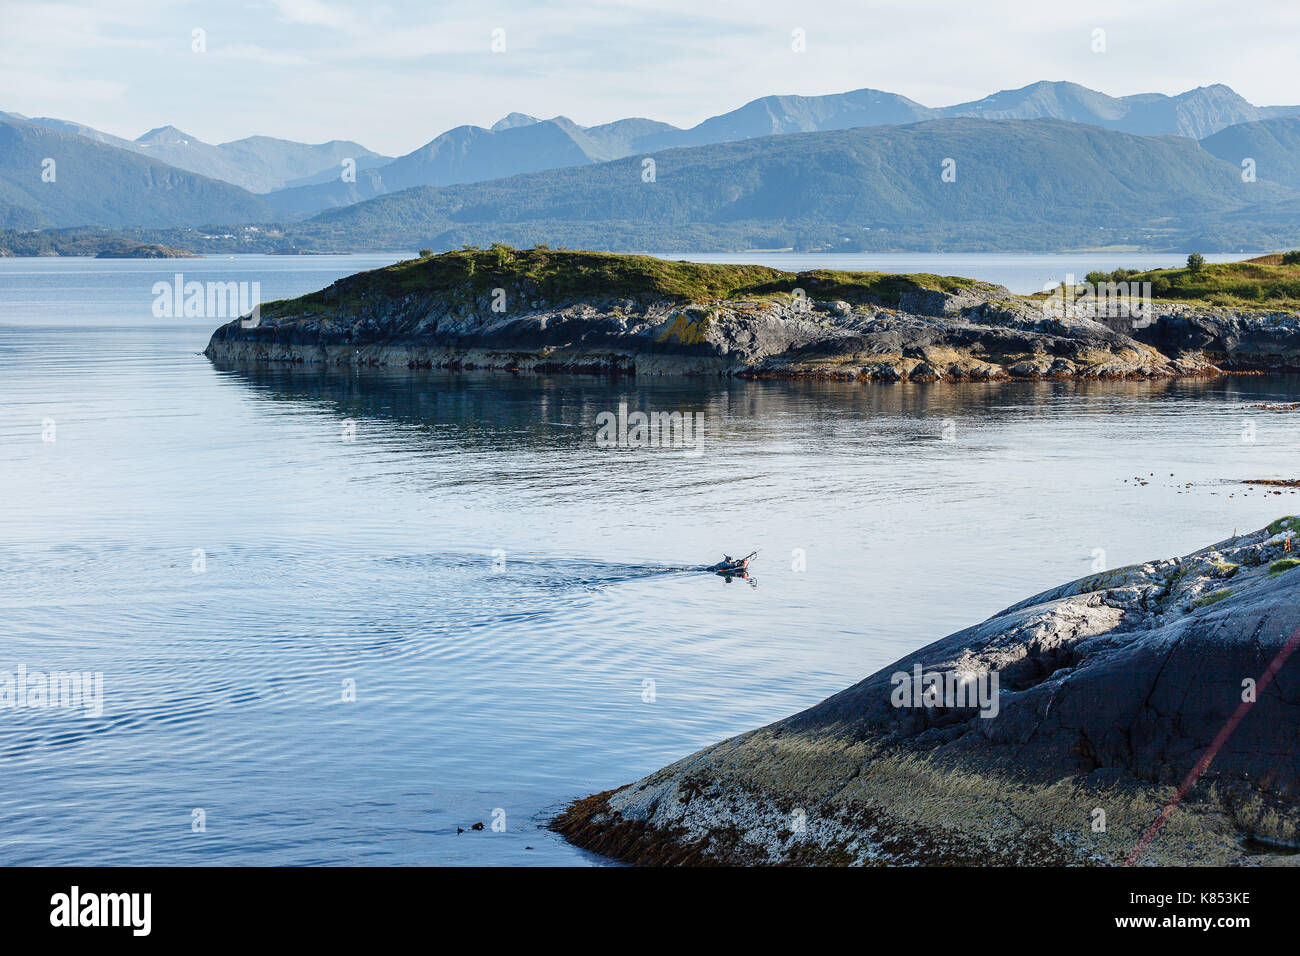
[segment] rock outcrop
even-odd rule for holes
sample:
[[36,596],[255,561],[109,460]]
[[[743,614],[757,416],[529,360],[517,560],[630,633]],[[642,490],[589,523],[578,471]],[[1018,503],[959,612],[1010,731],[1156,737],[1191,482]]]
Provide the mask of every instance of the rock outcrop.
[[[825,272],[787,273],[756,267],[670,263],[645,257],[529,250],[482,262],[488,252],[454,253],[349,277],[314,295],[267,305],[253,321],[235,321],[216,329],[206,353],[215,360],[638,374],[714,374],[759,377],[822,377],[886,382],[1066,378],[1147,378],[1300,368],[1300,316],[1158,303],[1139,329],[1132,321],[1105,322],[1053,313],[1044,301],[1015,296],[998,286],[956,278]],[[654,267],[672,268],[672,282],[661,281]]]
[[[1294,862],[1300,846],[1300,655],[1287,661],[1300,635],[1300,542],[1298,518],[1286,518],[1256,533],[1228,539],[1193,554],[1100,573],[1034,596],[979,624],[931,644],[802,713],[705,749],[623,788],[577,801],[552,826],[578,845],[633,863],[838,864],[1085,864]],[[1158,833],[1147,832],[1163,808],[1175,806]]]

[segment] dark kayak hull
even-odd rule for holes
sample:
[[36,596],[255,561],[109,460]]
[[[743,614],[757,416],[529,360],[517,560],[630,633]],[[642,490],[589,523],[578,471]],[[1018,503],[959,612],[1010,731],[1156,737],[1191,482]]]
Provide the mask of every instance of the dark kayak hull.
[[759,553],[756,551],[744,557],[737,559],[725,554],[723,561],[708,567],[705,570],[721,574],[738,574],[746,571],[750,561]]
[[748,562],[743,562],[721,563],[706,568],[706,570],[721,574],[737,574],[746,571]]

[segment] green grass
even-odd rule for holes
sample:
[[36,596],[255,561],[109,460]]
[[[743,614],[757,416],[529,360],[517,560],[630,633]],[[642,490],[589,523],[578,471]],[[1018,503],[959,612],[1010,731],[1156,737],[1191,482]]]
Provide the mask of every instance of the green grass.
[[1274,561],[1269,567],[1270,576],[1276,576],[1296,567],[1300,566],[1300,559],[1289,558]]
[[1300,517],[1291,516],[1278,519],[1268,525],[1266,529],[1267,533],[1271,536],[1286,531],[1300,531]]
[[1233,593],[1231,589],[1222,589],[1205,595],[1195,600],[1192,605],[1193,608],[1200,608],[1212,605],[1225,599]]
[[[980,286],[976,280],[960,277],[940,276],[932,274],[891,274],[875,272],[856,272],[837,270],[812,270],[793,277],[795,286],[801,287],[808,296],[821,300],[840,300],[856,303],[868,302],[897,307],[903,293],[924,290],[931,290],[954,294]],[[792,276],[786,272],[773,291],[790,291]]]
[[[1205,265],[1196,272],[1184,267],[1144,271],[1118,270],[1105,276],[1108,281],[1151,282],[1153,298],[1161,300],[1199,302],[1231,307],[1266,308],[1289,310],[1300,309],[1300,261],[1282,261],[1285,255],[1278,253],[1240,262]],[[1097,282],[1101,275],[1089,272],[1089,281]],[[1289,260],[1297,258],[1288,254]]]
[[489,295],[494,288],[506,288],[508,294],[555,302],[595,298],[667,299],[685,303],[709,303],[724,300],[785,298],[800,288],[811,298],[897,306],[903,292],[933,290],[954,293],[980,285],[975,280],[925,274],[907,275],[819,270],[797,274],[758,265],[699,263],[665,260],[649,256],[535,248],[526,250],[496,245],[489,249],[470,248],[399,262],[391,266],[346,277],[327,289],[292,300],[281,300],[264,305],[263,312],[270,315],[320,312],[359,304],[376,296],[437,295],[470,300]]

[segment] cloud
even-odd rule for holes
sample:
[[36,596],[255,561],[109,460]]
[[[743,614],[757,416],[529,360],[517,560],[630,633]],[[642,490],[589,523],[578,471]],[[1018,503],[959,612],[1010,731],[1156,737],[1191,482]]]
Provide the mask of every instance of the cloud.
[[[406,152],[456,124],[485,125],[513,110],[544,116],[567,115],[585,126],[638,114],[684,126],[774,92],[819,94],[874,86],[938,107],[1043,79],[1069,79],[1114,95],[1151,91],[1170,93],[1222,81],[1260,105],[1300,100],[1282,63],[1291,61],[1300,31],[1300,7],[1286,0],[1256,0],[1249,15],[1210,0],[1156,0],[1139,6],[1123,0],[1097,0],[1065,9],[1027,0],[958,4],[945,0],[779,0],[442,0],[388,0],[363,7],[336,0],[246,0],[241,4],[171,0],[1,1],[0,62],[11,78],[1,109],[73,117],[108,130],[144,129],[177,121],[208,142],[260,132],[314,141],[344,137],[388,153]],[[189,36],[196,26],[206,29],[208,54],[191,54]],[[1092,30],[1107,30],[1107,53],[1091,53]],[[807,52],[791,51],[791,30],[806,31]],[[505,29],[506,53],[491,52],[491,33]]]
[[341,6],[327,3],[322,0],[274,0],[274,5],[279,11],[279,19],[286,23],[328,27],[345,30],[356,28],[356,22],[352,12]]
[[84,106],[111,103],[121,98],[127,88],[123,82],[111,80],[71,78],[54,71],[35,71],[20,69],[0,69],[0,88],[25,91],[31,101],[76,104],[74,109],[40,110],[32,111],[29,115],[45,114],[75,121],[81,116],[88,125],[93,125]]
[[308,57],[301,54],[280,50],[273,50],[253,44],[228,44],[214,47],[210,51],[211,55],[221,58],[246,61],[272,65],[305,65],[311,62]]

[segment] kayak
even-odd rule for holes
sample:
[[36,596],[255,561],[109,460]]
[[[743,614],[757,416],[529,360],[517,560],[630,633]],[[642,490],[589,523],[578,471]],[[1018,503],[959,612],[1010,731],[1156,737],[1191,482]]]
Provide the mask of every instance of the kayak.
[[721,574],[740,574],[746,570],[750,562],[758,552],[756,551],[742,558],[733,558],[729,555],[724,555],[723,561],[704,569]]

